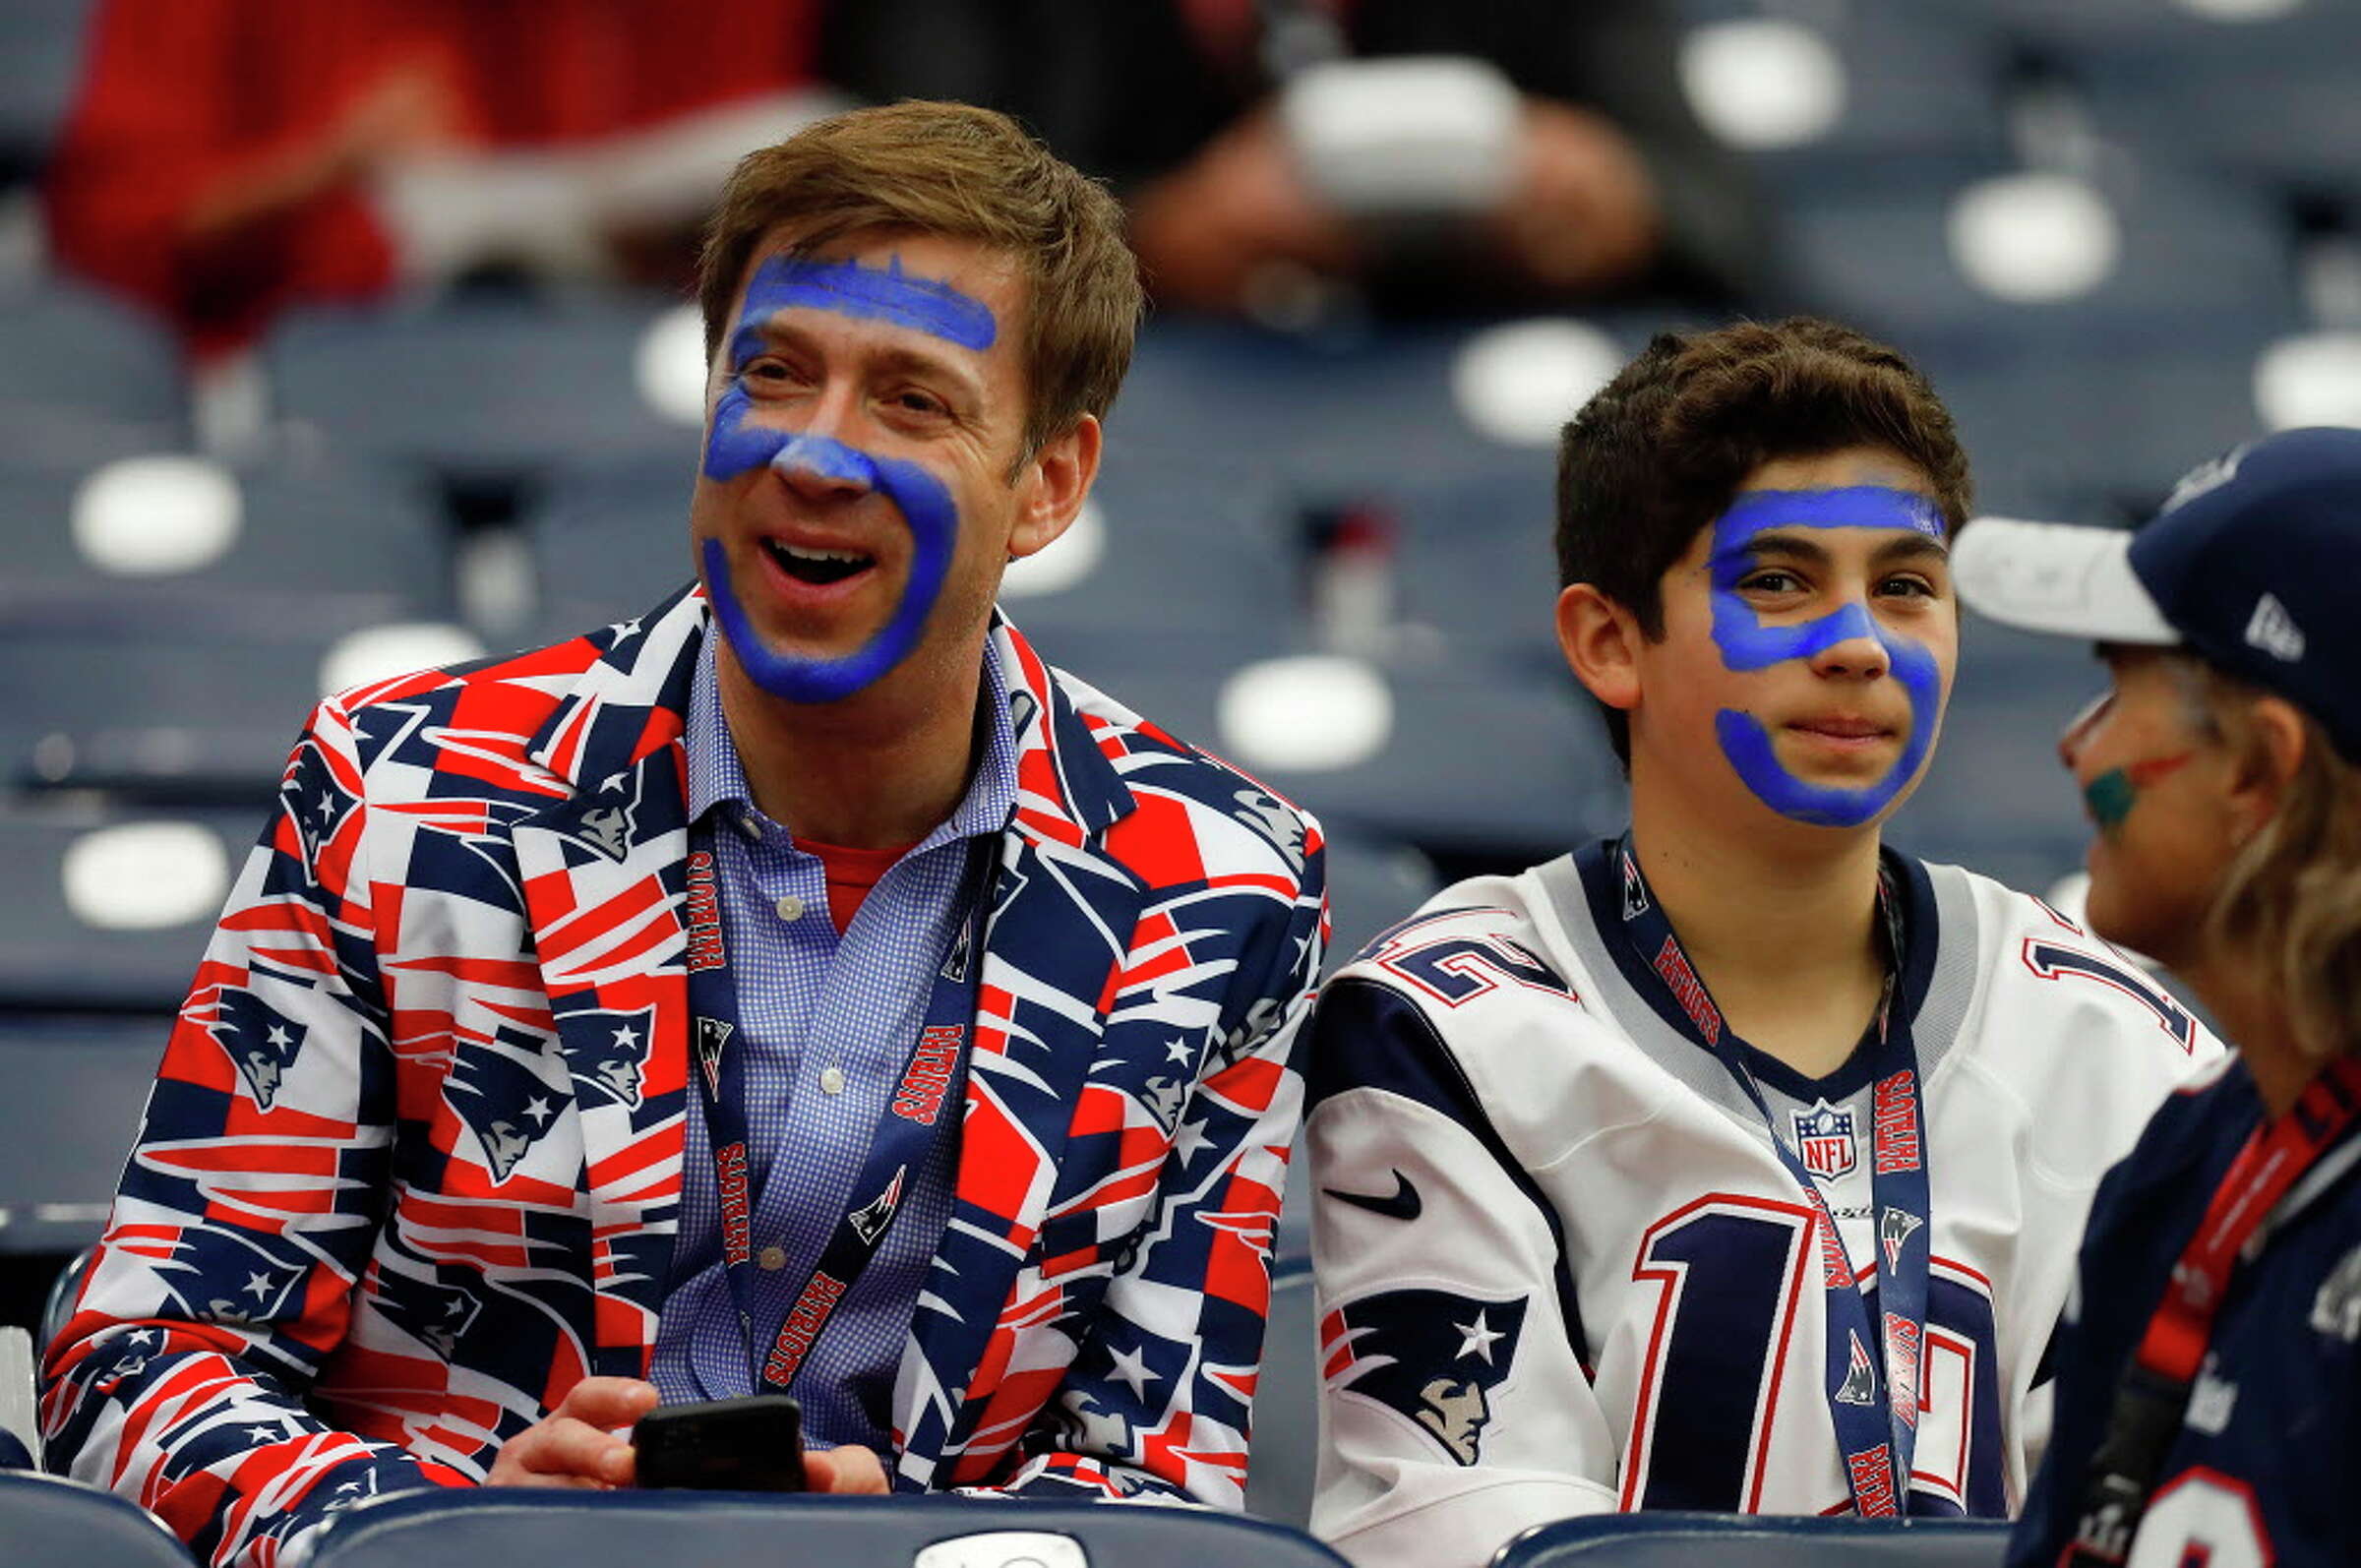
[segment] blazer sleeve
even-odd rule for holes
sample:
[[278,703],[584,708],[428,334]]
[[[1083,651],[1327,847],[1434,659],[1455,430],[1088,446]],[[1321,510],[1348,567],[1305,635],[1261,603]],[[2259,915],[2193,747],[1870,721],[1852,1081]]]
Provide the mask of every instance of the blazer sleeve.
[[151,1509],[207,1562],[266,1566],[341,1506],[385,1491],[470,1478],[323,1423],[306,1409],[303,1396],[344,1335],[389,1191],[395,1117],[394,1072],[366,857],[368,818],[353,725],[333,700],[316,710],[287,764],[276,809],[237,881],[173,1028],[111,1215],[71,1318],[45,1357],[41,1414],[50,1467]]
[[1310,1526],[1359,1568],[1477,1568],[1525,1528],[1562,1517],[1616,1508],[1617,1446],[1590,1377],[1580,1312],[1555,1213],[1504,1144],[1433,1019],[1393,987],[1350,972],[1329,984],[1311,1024],[1307,1148],[1311,1166],[1322,1441]]
[[[1078,1328],[1079,1348],[1059,1389],[1043,1406],[1019,1446],[1026,1457],[1004,1483],[970,1491],[1197,1503],[1242,1510],[1250,1409],[1270,1301],[1270,1261],[1289,1152],[1301,1119],[1302,1094],[1293,1050],[1311,1004],[1327,933],[1324,851],[1306,818],[1304,865],[1286,917],[1267,924],[1236,971],[1223,1002],[1224,1038],[1204,1053],[1158,1174],[1155,1199],[1092,1317]],[[1152,1425],[1126,1417],[1150,1390],[1161,1414]],[[1165,1363],[1160,1353],[1174,1347],[1182,1358]],[[1165,1402],[1164,1379],[1178,1385]]]

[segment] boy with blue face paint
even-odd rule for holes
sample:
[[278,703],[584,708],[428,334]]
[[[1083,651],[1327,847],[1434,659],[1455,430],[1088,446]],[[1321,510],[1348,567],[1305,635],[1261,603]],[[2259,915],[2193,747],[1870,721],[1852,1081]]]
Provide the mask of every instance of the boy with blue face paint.
[[2003,1515],[2015,1509],[2047,1431],[2046,1347],[2091,1187],[2167,1089],[2215,1047],[2165,993],[2035,899],[1885,850],[1879,829],[1921,775],[1939,733],[1959,641],[1947,548],[1968,508],[1967,463],[1932,389],[1895,352],[1832,324],[1803,320],[1660,337],[1566,426],[1559,464],[1557,634],[1573,673],[1599,701],[1632,784],[1629,830],[1515,876],[1463,881],[1376,941],[1326,987],[1313,1020],[1308,1114],[1327,1402],[1316,1528],[1361,1564],[1479,1563],[1522,1529],[1569,1514],[1642,1508],[1877,1516]]
[[74,1319],[52,1350],[48,1462],[153,1507],[217,1564],[296,1560],[328,1518],[356,1499],[424,1484],[632,1485],[632,1423],[654,1405],[784,1393],[800,1401],[810,1489],[1153,1498],[1240,1508],[1273,1230],[1302,1091],[1290,1057],[1325,939],[1321,837],[1312,819],[1047,663],[993,605],[1003,565],[1054,542],[1087,497],[1141,300],[1116,203],[997,113],[912,102],[823,121],[744,160],[724,191],[703,263],[709,415],[688,513],[696,582],[642,615],[550,648],[347,693],[318,710],[166,1054],[139,1156]]

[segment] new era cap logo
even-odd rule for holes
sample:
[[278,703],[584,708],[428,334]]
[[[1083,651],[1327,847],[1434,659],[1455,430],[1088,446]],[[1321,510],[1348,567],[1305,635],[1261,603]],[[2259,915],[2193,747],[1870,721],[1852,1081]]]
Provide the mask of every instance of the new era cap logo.
[[2272,594],[2266,592],[2257,601],[2244,634],[2247,643],[2284,662],[2293,663],[2302,660],[2306,645],[2305,636],[2284,606]]

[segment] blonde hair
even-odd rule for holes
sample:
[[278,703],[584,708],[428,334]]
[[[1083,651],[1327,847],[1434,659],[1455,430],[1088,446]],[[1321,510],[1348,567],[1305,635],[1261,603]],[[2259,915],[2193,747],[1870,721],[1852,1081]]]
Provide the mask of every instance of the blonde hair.
[[[2361,769],[2344,759],[2322,724],[2298,707],[2306,738],[2301,760],[2272,818],[2235,852],[2212,900],[2205,935],[2210,946],[2252,963],[2285,1001],[2298,1046],[2313,1061],[2361,1053]],[[2260,762],[2264,742],[2252,706],[2268,690],[2203,665],[2206,727],[2250,761]]]
[[728,179],[707,229],[699,264],[698,289],[708,360],[720,341],[747,264],[762,236],[783,223],[793,227],[797,249],[810,250],[859,230],[900,229],[973,241],[1016,259],[1030,286],[1021,348],[1028,401],[1023,454],[1112,405],[1129,364],[1143,299],[1136,261],[1125,241],[1122,209],[1104,187],[1063,162],[1003,114],[964,104],[910,100],[834,115],[743,158]]

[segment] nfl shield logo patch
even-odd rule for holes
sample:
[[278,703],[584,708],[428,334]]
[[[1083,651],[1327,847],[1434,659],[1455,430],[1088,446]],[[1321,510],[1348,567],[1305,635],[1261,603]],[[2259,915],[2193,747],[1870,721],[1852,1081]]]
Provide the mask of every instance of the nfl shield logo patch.
[[1850,1173],[1858,1163],[1854,1114],[1850,1110],[1832,1107],[1823,1099],[1807,1110],[1792,1112],[1796,1146],[1806,1170],[1818,1178],[1837,1179]]

